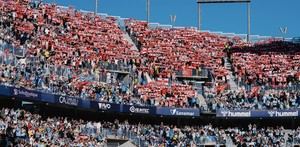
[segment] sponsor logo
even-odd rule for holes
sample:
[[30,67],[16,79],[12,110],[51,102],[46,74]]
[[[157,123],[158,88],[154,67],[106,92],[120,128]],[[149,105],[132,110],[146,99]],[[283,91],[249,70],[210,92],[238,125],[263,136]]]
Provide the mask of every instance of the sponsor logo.
[[241,111],[237,112],[233,111],[221,111],[220,114],[221,112],[221,116],[226,117],[251,117],[251,111]]
[[299,116],[299,113],[296,109],[295,111],[268,111],[269,116],[272,117],[288,117]]
[[171,109],[170,111],[172,115],[175,115],[177,110],[175,109]]
[[272,117],[274,116],[276,112],[274,111],[268,111],[269,116]]
[[59,103],[64,104],[75,106],[78,106],[79,100],[76,98],[67,97],[63,96],[60,96],[59,99]]
[[299,112],[298,110],[290,111],[283,111],[285,110],[279,111],[275,110],[271,110],[269,111],[258,111],[256,115],[256,113],[251,115],[251,111],[220,111],[219,115],[220,114],[223,117],[294,117],[299,116]]
[[220,112],[222,116],[226,117],[228,114],[228,112],[226,111],[222,111]]
[[17,96],[18,95],[22,95],[26,97],[30,97],[37,98],[38,96],[38,94],[36,93],[31,92],[17,89],[12,90],[15,92],[12,94]]
[[195,114],[195,112],[187,111],[183,111],[179,109],[170,109],[171,116],[172,115],[176,115],[187,116],[194,116]]
[[132,105],[129,109],[130,112],[133,113],[140,113],[149,114],[150,112],[149,113],[149,108],[137,108],[133,106]]
[[98,103],[98,106],[100,110],[107,110],[111,109],[111,104],[105,103]]

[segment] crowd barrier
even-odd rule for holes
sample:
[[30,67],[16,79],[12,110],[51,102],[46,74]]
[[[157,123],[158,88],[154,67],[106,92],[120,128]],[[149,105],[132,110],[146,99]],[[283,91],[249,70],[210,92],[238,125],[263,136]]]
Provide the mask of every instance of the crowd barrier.
[[[62,105],[92,110],[102,112],[128,113],[131,114],[155,115],[160,116],[175,116],[196,117],[200,117],[200,109],[194,108],[179,108],[165,107],[147,106],[133,105],[123,104],[119,104],[104,102],[93,101],[91,100],[74,97],[46,93],[34,90],[30,90],[23,88],[16,87],[10,86],[0,85],[0,95],[7,97],[13,97],[19,100],[37,101],[38,102]],[[216,111],[216,117],[223,118],[263,118],[286,117],[300,117],[300,109],[275,110],[224,110],[220,109]]]
[[120,113],[143,114],[148,115],[171,116],[181,116],[196,117],[200,116],[200,110],[195,108],[178,108],[162,107],[148,106],[130,105],[122,104],[118,104],[103,102],[93,101],[91,100],[74,97],[46,93],[34,90],[29,90],[24,88],[9,86],[0,85],[0,95],[7,97],[13,97],[16,99],[20,100],[35,101],[45,103],[53,104],[62,105],[80,108],[94,110],[101,112],[115,112]]

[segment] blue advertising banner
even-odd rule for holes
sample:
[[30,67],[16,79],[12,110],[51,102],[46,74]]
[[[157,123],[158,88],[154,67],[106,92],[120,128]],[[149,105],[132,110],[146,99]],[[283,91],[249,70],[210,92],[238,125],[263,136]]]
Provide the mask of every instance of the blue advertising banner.
[[83,99],[79,99],[79,107],[89,109],[91,109],[91,103],[90,105],[91,101],[89,100]]
[[99,111],[112,112],[121,112],[121,108],[119,104],[115,104],[111,103],[101,102],[91,101],[90,106],[91,104],[91,108]]
[[251,116],[254,117],[298,117],[299,115],[299,110],[295,110],[289,109],[291,110],[269,110],[255,111],[251,111]]
[[262,117],[266,118],[270,117],[298,117],[299,115],[299,110],[295,110],[291,109],[289,110],[218,110],[216,116],[219,117]]
[[158,107],[156,110],[156,114],[159,115],[177,116],[200,116],[200,112],[199,109],[185,108],[172,108],[162,107]]
[[139,106],[133,105],[123,105],[122,112],[129,113],[143,114],[147,114],[154,115],[156,114],[156,107]]
[[12,96],[17,97],[15,98],[19,98],[33,100],[37,101],[40,100],[40,95],[41,93],[36,91],[30,90],[28,90],[24,88],[18,88],[12,87]]
[[41,100],[42,102],[55,103],[55,95],[46,93],[41,93]]
[[[21,100],[25,100],[38,101],[50,103],[55,104],[72,106],[80,108],[92,109],[94,110],[106,112],[120,112],[136,114],[156,115],[175,116],[186,116],[193,117],[200,116],[200,109],[184,108],[177,108],[159,107],[143,106],[131,105],[115,104],[103,102],[98,102],[87,99],[82,99],[74,97],[44,93],[38,91],[30,90],[24,88],[20,88],[8,86],[0,85],[0,95],[3,96],[14,97]],[[286,110],[217,110],[216,115],[218,117],[245,118],[258,117],[262,118],[289,117],[300,117],[300,109],[290,109]]]
[[5,96],[11,96],[12,91],[12,87],[1,85],[0,86],[0,95]]

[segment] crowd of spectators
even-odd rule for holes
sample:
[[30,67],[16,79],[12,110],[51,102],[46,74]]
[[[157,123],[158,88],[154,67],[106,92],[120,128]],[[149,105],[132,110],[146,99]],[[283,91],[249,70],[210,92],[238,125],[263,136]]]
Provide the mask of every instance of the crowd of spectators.
[[187,76],[192,76],[192,70],[201,73],[202,68],[210,69],[216,78],[224,82],[226,79],[227,72],[223,65],[224,63],[223,58],[225,55],[224,49],[229,40],[228,38],[209,33],[201,32],[201,33],[194,29],[162,28],[151,28],[147,22],[139,21],[129,19],[125,21],[127,31],[134,41],[135,41],[143,59],[140,66],[148,72],[151,77],[169,78],[176,74],[176,71],[181,71],[181,74]]
[[54,146],[99,146],[104,144],[108,135],[114,136],[118,139],[130,139],[135,143],[137,143],[141,146],[187,146],[211,142],[215,143],[220,141],[224,144],[226,135],[224,131],[213,128],[211,125],[194,127],[188,126],[184,127],[180,127],[165,125],[134,124],[130,124],[126,121],[121,123],[117,119],[113,122],[97,122],[78,120],[62,117],[43,117],[38,114],[34,114],[27,111],[18,109],[16,110],[2,108],[1,113],[0,122],[1,146],[21,145],[26,146]]
[[154,105],[158,105],[168,107],[178,107],[182,108],[189,107],[199,107],[199,103],[196,97],[197,95],[196,91],[195,90],[194,91],[192,87],[193,86],[174,83],[169,83],[168,80],[158,79],[154,82],[149,82],[148,84],[144,85],[140,85],[140,87],[138,87],[140,96],[142,100],[146,101],[149,104]]
[[290,144],[300,144],[300,127],[296,128],[298,129],[292,130],[292,132],[288,134],[288,137],[287,142]]
[[273,88],[288,88],[292,89],[299,88],[300,74],[300,46],[296,44],[279,41],[272,41],[268,43],[254,45],[250,47],[246,46],[233,49],[232,53],[230,55],[233,67],[233,70],[237,77],[239,85],[246,85],[246,88],[251,89],[251,86],[263,86]]
[[[10,1],[0,0],[0,84],[19,87],[51,93],[71,96],[105,102],[172,107],[200,107],[197,91],[189,84],[183,82],[179,83],[176,79],[177,75],[189,77],[200,76],[205,68],[211,72],[216,83],[214,85],[218,92],[208,96],[208,105],[211,110],[224,109],[236,110],[271,109],[287,109],[300,107],[299,83],[300,79],[300,57],[299,46],[278,41],[251,46],[239,42],[239,46],[227,54],[228,38],[205,32],[199,32],[193,29],[163,28],[152,28],[145,22],[130,19],[125,21],[126,30],[139,50],[132,50],[132,45],[124,38],[124,34],[119,27],[115,18],[111,17],[102,17],[89,13],[80,12],[70,8],[64,8],[35,1],[26,0]],[[235,127],[226,129],[210,126],[185,126],[179,127],[170,125],[130,124],[126,122],[94,122],[61,117],[46,117],[23,110],[3,109],[0,113],[0,134],[1,146],[100,146],[105,144],[105,138],[109,135],[114,135],[120,138],[129,139],[141,146],[194,146],[209,142],[227,145],[228,137],[238,146],[283,146],[287,143],[300,142],[300,129],[295,130],[286,138],[284,127],[276,127],[258,128],[254,124],[245,129]],[[224,60],[227,55],[232,63],[239,87],[244,87],[237,90],[227,90],[228,71],[224,65]],[[128,72],[127,80],[119,79],[111,70]],[[284,90],[269,90],[277,86]],[[18,57],[14,56],[18,50],[22,52]]]
[[[224,66],[225,47],[229,41],[229,39],[215,34],[199,32],[195,29],[163,28],[151,28],[147,22],[133,20],[128,18],[125,22],[127,32],[135,43],[140,53],[141,59],[138,64],[137,69],[145,73],[154,80],[146,85],[139,86],[143,96],[142,98],[160,97],[162,96],[168,99],[161,101],[164,106],[179,106],[181,107],[186,105],[190,106],[201,105],[197,100],[197,92],[191,90],[190,86],[186,84],[174,84],[172,83],[176,77],[202,77],[204,69],[208,69],[213,75],[216,82],[215,88],[222,92],[227,88],[228,72]],[[161,82],[161,79],[165,79],[169,82]],[[149,101],[157,101],[152,99]]]
[[299,108],[300,100],[299,85],[300,71],[299,67],[300,63],[299,53],[300,46],[296,44],[271,39],[261,42],[244,46],[240,46],[236,45],[228,50],[229,61],[232,62],[233,75],[235,75],[238,89],[234,89],[228,90],[222,93],[218,93],[213,89],[205,88],[205,95],[207,99],[208,107],[214,110],[221,109],[238,110],[242,109],[246,110],[265,109],[286,109]]
[[[119,27],[116,19],[112,17],[103,17],[88,13],[77,11],[71,8],[64,8],[51,4],[46,4],[36,1],[21,0],[17,1],[0,1],[0,84],[23,87],[29,89],[99,101],[117,103],[174,107],[201,107],[199,98],[201,94],[189,82],[178,82],[177,77],[201,77],[206,68],[212,73],[213,79],[212,84],[215,92],[214,99],[209,99],[208,103],[213,110],[218,108],[247,109],[285,109],[298,107],[299,101],[299,92],[295,91],[299,89],[300,63],[299,53],[297,45],[275,41],[253,45],[244,43],[239,39],[233,39],[205,32],[199,32],[193,29],[183,28],[151,28],[147,22],[130,19],[125,20],[126,31],[134,42],[138,50],[133,50],[131,45],[125,37],[125,33]],[[229,56],[239,87],[245,87],[245,91],[231,92],[227,93],[229,73],[225,66],[225,56]],[[268,88],[280,87],[288,89],[276,93],[264,92],[255,95],[251,94],[256,85],[261,92]],[[114,71],[124,71],[129,75],[123,78]],[[24,53],[16,57],[16,53],[20,51]]]
[[[55,93],[94,99],[111,100],[112,95],[118,95],[119,87],[122,83],[113,82],[111,77],[106,76],[107,72],[103,69],[109,65],[113,66],[128,67],[130,63],[125,57],[135,56],[134,51],[129,50],[131,46],[123,37],[123,32],[121,31],[113,18],[108,18],[104,19],[98,16],[87,14],[71,9],[66,9],[58,7],[54,5],[38,3],[38,1],[30,2],[22,0],[20,1],[0,1],[1,11],[0,19],[1,45],[1,82],[24,87],[30,89],[41,89],[45,91]],[[17,59],[12,55],[12,48],[24,48],[25,58]],[[103,73],[112,84],[107,84],[99,82]]]
[[[172,83],[172,93],[171,97],[172,101],[180,101],[181,104],[171,104],[171,100],[162,96],[157,98],[154,103],[146,103],[155,99],[145,92],[150,86],[151,79],[145,80],[145,75],[150,75],[143,70],[151,64],[143,62],[145,66],[141,66],[141,62],[143,58],[139,56],[140,52],[131,49],[131,45],[124,37],[124,32],[121,31],[115,19],[111,17],[102,18],[102,17],[88,13],[79,12],[70,8],[64,8],[54,5],[41,3],[37,1],[31,2],[22,0],[20,1],[0,1],[1,10],[0,21],[0,34],[1,51],[0,58],[1,62],[0,75],[1,73],[0,82],[3,84],[20,86],[29,89],[40,90],[46,92],[78,97],[100,101],[116,103],[137,104],[143,105],[147,104],[156,105],[164,104],[164,106],[183,106],[188,107],[196,105],[189,105],[188,99],[196,99],[193,91],[191,87],[177,83]],[[125,81],[119,78],[109,69],[129,72],[130,78]],[[14,56],[16,49],[22,49],[25,55],[21,59]],[[159,89],[157,93],[163,93],[163,89]],[[185,92],[193,93],[194,94],[184,95]],[[154,72],[158,72],[156,68]]]
[[247,129],[242,130],[235,128],[227,129],[227,132],[232,139],[233,143],[238,146],[268,146],[279,147],[286,146],[285,131],[286,130],[282,127],[278,127],[274,128],[273,127],[259,128],[254,124],[254,125],[249,124]]
[[233,110],[263,110],[265,109],[270,110],[287,109],[300,108],[300,95],[299,91],[276,90],[266,90],[260,88],[260,87],[256,87],[251,91],[247,92],[245,89],[233,90],[225,92],[224,93],[213,96],[213,98],[208,98],[208,107],[212,110],[222,109]]
[[1,146],[11,146],[15,145],[24,146],[92,146],[103,146],[106,142],[106,138],[114,136],[117,139],[128,139],[140,146],[191,146],[191,147],[203,144],[210,144],[246,146],[284,146],[288,143],[293,144],[300,140],[300,129],[288,131],[281,126],[275,127],[258,127],[254,124],[249,124],[247,128],[229,127],[228,128],[214,127],[212,125],[198,126],[186,126],[178,127],[174,125],[166,125],[162,123],[160,125],[140,124],[142,123],[131,124],[127,121],[121,122],[117,120],[110,122],[105,121],[99,122],[79,120],[63,117],[47,117],[32,113],[31,112],[19,109],[16,110],[12,109],[2,108],[1,112],[0,121]]

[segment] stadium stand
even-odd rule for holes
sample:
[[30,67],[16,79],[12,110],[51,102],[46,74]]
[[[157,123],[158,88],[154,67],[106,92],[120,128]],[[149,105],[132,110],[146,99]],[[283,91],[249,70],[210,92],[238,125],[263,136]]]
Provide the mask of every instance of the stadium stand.
[[[154,146],[164,146],[168,147],[183,146],[291,146],[300,144],[300,129],[297,123],[300,115],[300,45],[276,39],[270,39],[253,43],[246,43],[237,36],[228,37],[218,34],[207,32],[200,32],[192,28],[180,28],[153,26],[146,22],[132,19],[123,19],[124,26],[120,26],[120,20],[116,17],[96,15],[90,12],[79,11],[72,8],[64,8],[56,5],[27,0],[0,0],[0,97],[1,101],[0,108],[0,146],[139,146],[143,147]],[[102,115],[109,114],[109,120],[94,121],[62,116],[55,116],[55,110],[51,110],[52,115],[47,115],[19,108],[27,107],[42,107],[47,109],[53,106],[58,109],[70,109],[76,113],[83,112],[90,112],[89,117],[95,111]],[[249,124],[248,120],[242,118],[260,118],[268,118],[281,122],[280,118],[291,118],[286,124],[278,123],[286,126],[292,124],[289,130],[275,123],[269,123]],[[156,124],[161,119],[177,118],[178,124],[183,119],[187,119],[189,125],[173,125],[177,122]],[[135,115],[143,117],[142,123],[138,120],[128,121],[110,120],[118,116],[122,119],[135,119]],[[18,104],[17,109],[3,107],[4,99],[8,100],[13,104]],[[231,124],[231,118],[237,119],[238,124]],[[205,125],[191,124],[198,121],[203,121]],[[149,117],[154,117],[157,121],[148,121]],[[246,123],[249,127],[240,127]]]
[[[289,88],[295,90],[300,86],[296,87],[300,80],[299,74],[300,52],[299,50],[300,46],[295,44],[278,41],[274,41],[272,42],[254,45],[253,47],[243,47],[240,49],[235,49],[231,55],[231,61],[232,61],[235,74],[238,76],[238,82],[242,84],[239,85],[251,85],[255,86],[258,85],[262,85],[269,89],[268,87],[273,88]],[[251,87],[246,86],[248,91]]]
[[284,109],[299,108],[300,99],[299,86],[299,60],[300,46],[295,44],[273,40],[268,40],[256,44],[252,46],[231,48],[230,56],[230,62],[232,62],[234,74],[237,76],[237,82],[240,88],[239,90],[234,90],[227,93],[223,93],[215,97],[209,104],[214,109],[222,108],[229,109]]
[[0,123],[1,143],[2,146],[17,144],[27,146],[67,146],[105,146],[107,140],[112,139],[129,140],[136,145],[143,147],[152,146],[182,146],[217,145],[256,146],[284,146],[287,144],[296,144],[299,140],[300,129],[290,130],[285,129],[281,126],[273,127],[259,127],[255,124],[249,124],[247,128],[241,129],[236,127],[220,128],[211,126],[213,125],[199,126],[192,126],[176,127],[178,126],[159,124],[161,125],[137,124],[130,124],[126,121],[122,122],[116,120],[112,122],[105,121],[99,122],[79,120],[63,117],[47,117],[24,110],[3,108],[1,111]]
[[[127,31],[136,44],[144,60],[141,68],[145,69],[144,71],[148,73],[154,80],[158,78],[168,78],[169,85],[179,77],[196,77],[207,76],[207,70],[209,70],[213,75],[216,82],[215,86],[218,92],[224,91],[228,87],[227,82],[228,71],[224,68],[225,46],[229,40],[228,38],[208,33],[200,33],[193,29],[163,28],[150,28],[146,22],[138,21],[131,19],[127,19],[125,22]],[[199,101],[200,94],[197,96]]]
[[[154,99],[144,93],[138,93],[134,96],[132,91],[128,88],[134,89],[137,87],[142,89],[136,91],[147,91],[141,85],[145,85],[147,75],[155,75],[156,69],[151,73],[146,69],[151,69],[153,63],[148,63],[144,66],[139,67],[141,63],[142,58],[138,58],[140,53],[135,50],[131,50],[131,46],[124,38],[124,34],[118,27],[114,18],[109,17],[104,19],[100,17],[76,11],[72,9],[62,9],[54,5],[29,3],[27,2],[20,3],[12,1],[6,2],[2,1],[1,5],[9,7],[2,7],[2,34],[7,37],[1,39],[3,51],[1,55],[2,65],[2,73],[10,72],[14,70],[14,76],[6,75],[2,76],[2,82],[17,85],[31,89],[38,89],[51,93],[62,94],[101,101],[117,103],[130,103],[143,104]],[[181,86],[181,88],[172,88],[176,92],[178,99],[173,97],[168,100],[159,97],[156,102],[146,104],[164,104],[164,106],[189,106],[188,99],[196,99],[193,97],[188,97],[194,95],[191,88],[187,86]],[[122,81],[117,80],[110,70],[119,71],[131,71],[131,80],[126,84]],[[15,59],[12,54],[19,48],[26,51],[24,59]],[[189,90],[193,93],[188,95],[179,94]],[[134,101],[132,97],[137,97]],[[139,82],[131,83],[138,80]],[[142,61],[143,63],[150,61]],[[25,25],[20,23],[27,23]]]
[[[223,92],[231,87],[228,83],[233,83],[230,70],[226,67],[228,60],[232,64],[233,74],[236,78],[239,87],[245,88],[248,98],[257,96],[259,92],[273,88],[286,88],[290,90],[299,89],[299,57],[298,45],[276,41],[269,41],[254,45],[243,43],[240,38],[236,37],[231,38],[185,28],[150,28],[146,22],[129,19],[125,20],[126,30],[137,47],[133,49],[134,44],[130,42],[128,37],[120,28],[113,17],[102,17],[88,13],[84,13],[70,8],[66,9],[53,5],[36,2],[20,1],[1,1],[1,72],[1,83],[11,85],[16,85],[30,89],[36,89],[46,92],[72,96],[104,102],[159,106],[174,107],[202,107],[203,104],[199,103],[203,93],[199,93],[191,83],[178,81],[178,77],[206,77],[212,72],[211,90],[214,96],[219,95],[216,99],[208,100],[210,105],[224,105],[219,97],[224,97]],[[261,101],[263,93],[252,102],[260,101],[264,103],[267,101]],[[126,72],[123,78],[117,78],[122,75],[114,72]],[[293,92],[296,98],[296,103],[299,96],[298,92]],[[281,106],[282,110],[291,106]],[[210,93],[205,91],[205,97]],[[232,98],[226,97],[226,101]],[[295,108],[298,104],[293,104]]]
[[62,117],[44,118],[40,115],[31,113],[23,110],[4,109],[1,110],[0,128],[1,126],[1,142],[9,144],[16,143],[27,146],[38,146],[45,145],[64,146],[68,145],[73,146],[103,146],[107,138],[130,139],[140,146],[156,145],[160,146],[169,144],[174,146],[175,145],[185,146],[188,144],[192,144],[217,143],[218,140],[224,141],[225,134],[224,130],[220,131],[209,126],[188,127],[178,128],[176,126],[158,125],[136,124],[136,125],[126,122],[120,122],[116,120],[113,122],[95,122],[79,120],[74,120]]
[[[70,9],[62,9],[54,5],[35,3],[30,3],[23,1],[19,3],[14,1],[1,1],[1,28],[2,36],[1,40],[2,44],[1,60],[3,64],[1,69],[2,73],[15,71],[13,76],[5,74],[1,78],[4,83],[14,84],[31,89],[38,89],[49,92],[99,100],[112,102],[111,95],[115,95],[122,96],[117,91],[122,82],[114,82],[114,84],[108,85],[99,81],[104,81],[108,83],[113,83],[113,78],[107,76],[113,71],[129,71],[129,59],[133,59],[137,55],[136,51],[129,50],[130,46],[128,42],[123,38],[123,33],[118,27],[113,18],[109,18],[103,19],[98,16],[87,14]],[[17,48],[21,48],[26,51],[25,56],[22,60],[14,58],[12,54]],[[21,24],[26,22],[26,25]],[[122,97],[127,97],[123,94]]]
[[136,42],[137,46],[140,51],[142,56],[146,58],[148,64],[147,67],[150,68],[158,68],[159,72],[158,74],[148,68],[148,71],[154,78],[159,77],[166,78],[170,78],[174,73],[169,72],[181,72],[174,75],[195,76],[201,76],[202,74],[201,70],[205,67],[211,70],[216,78],[225,81],[227,72],[224,68],[222,64],[222,59],[225,54],[223,51],[225,49],[225,45],[228,41],[228,38],[208,33],[200,33],[193,29],[164,29],[160,28],[154,29],[149,28],[148,23],[139,21],[129,19],[125,21],[126,25],[127,31]]
[[[252,91],[248,92],[242,89],[234,91],[228,91],[227,93],[223,93],[214,97],[214,99],[209,99],[208,102],[209,108],[211,108],[211,110],[223,109],[232,110],[275,110],[282,109],[280,110],[300,108],[299,107],[300,101],[299,93],[300,95],[299,91],[289,92],[288,91],[270,90],[265,91],[265,90]],[[258,89],[258,87],[255,88]]]

